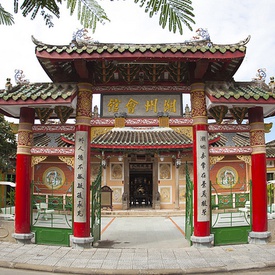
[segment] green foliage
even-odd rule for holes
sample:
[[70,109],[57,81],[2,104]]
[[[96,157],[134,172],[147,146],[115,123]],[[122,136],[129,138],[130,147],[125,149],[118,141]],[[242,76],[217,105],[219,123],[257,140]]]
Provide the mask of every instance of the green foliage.
[[13,16],[9,12],[5,11],[1,4],[0,5],[0,25],[10,25],[14,24],[14,20]]
[[[20,7],[24,16],[31,14],[31,19],[35,19],[40,10],[41,14],[45,21],[46,25],[53,28],[52,16],[51,14],[59,18],[60,12],[58,4],[61,4],[67,1],[67,7],[69,10],[71,15],[77,12],[78,19],[84,28],[90,28],[94,32],[98,22],[103,23],[109,20],[103,8],[98,3],[96,0],[24,0]],[[183,24],[189,29],[192,30],[191,24],[195,23],[193,19],[194,15],[191,0],[134,0],[134,2],[139,4],[140,7],[145,7],[145,12],[149,14],[150,18],[156,15],[159,15],[159,24],[162,28],[166,28],[168,25],[169,31],[178,32],[183,35]],[[0,24],[9,25],[15,24],[12,14],[8,13],[0,4]],[[14,0],[14,12],[18,13],[20,0]]]
[[15,157],[17,145],[16,142],[15,134],[13,132],[9,122],[5,120],[4,116],[0,113],[0,130],[1,128],[0,135],[0,169],[2,172],[6,172],[13,168],[14,168],[14,162],[11,161],[11,157]]
[[152,17],[159,14],[159,25],[164,29],[168,22],[169,31],[173,31],[175,34],[178,30],[180,34],[183,34],[182,24],[186,25],[192,31],[191,23],[195,24],[195,21],[191,18],[194,17],[192,5],[192,0],[133,0],[137,3],[140,3],[140,7],[145,6],[145,12],[149,13],[149,16]]

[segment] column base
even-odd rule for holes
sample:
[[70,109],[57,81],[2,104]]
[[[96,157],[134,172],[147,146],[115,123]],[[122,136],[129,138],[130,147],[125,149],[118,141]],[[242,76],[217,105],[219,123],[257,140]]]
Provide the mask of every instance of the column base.
[[253,231],[249,232],[249,243],[252,244],[267,244],[269,241],[270,235],[271,237],[271,232],[267,231],[263,232],[256,232]]
[[16,241],[17,243],[26,244],[31,244],[31,240],[34,236],[34,233],[13,233],[12,236]]
[[213,246],[214,236],[215,235],[211,234],[209,235],[211,236],[199,237],[193,235],[191,236],[191,240],[193,244],[194,247],[211,247]]
[[92,243],[94,239],[93,237],[75,237],[73,236],[71,237],[72,245],[75,248],[79,248],[83,249],[83,248],[85,249],[92,248]]

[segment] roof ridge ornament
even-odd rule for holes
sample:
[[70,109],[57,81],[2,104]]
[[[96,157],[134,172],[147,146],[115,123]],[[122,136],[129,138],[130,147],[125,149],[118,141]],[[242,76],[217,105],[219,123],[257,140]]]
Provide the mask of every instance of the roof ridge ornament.
[[21,85],[28,84],[31,82],[27,79],[24,79],[25,77],[24,73],[23,75],[23,70],[17,69],[15,69],[15,81],[17,85]]
[[269,88],[270,88],[272,93],[274,93],[275,88],[275,84],[274,77],[273,75],[271,78],[270,76]]
[[95,41],[90,35],[89,37],[89,32],[87,28],[80,28],[82,29],[77,29],[77,31],[73,33],[73,35],[71,44],[72,48],[74,46],[87,46],[91,44],[98,43],[98,41]]
[[249,36],[245,39],[240,41],[239,44],[241,45],[245,45],[250,41],[251,37],[251,35],[247,35]]
[[187,44],[191,44],[201,42],[206,42],[208,47],[211,47],[213,43],[211,42],[210,35],[207,28],[199,28],[196,30],[196,34],[189,40],[186,40],[185,43]]
[[257,78],[252,78],[252,81],[257,83],[260,84],[264,83],[266,78],[266,68],[260,68],[257,70],[256,77]]

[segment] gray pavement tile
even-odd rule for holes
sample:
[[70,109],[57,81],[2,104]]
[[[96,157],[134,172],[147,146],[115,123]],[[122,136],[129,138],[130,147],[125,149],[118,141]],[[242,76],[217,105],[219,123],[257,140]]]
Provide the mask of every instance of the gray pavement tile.
[[102,264],[103,264],[103,260],[92,260],[91,262],[91,260],[87,263],[86,268],[101,268]]
[[128,269],[131,270],[133,268],[131,263],[126,264],[128,263],[119,263],[118,262],[117,269],[126,269],[124,270]]
[[54,256],[50,256],[48,257],[43,261],[40,263],[43,265],[48,265],[52,266],[56,265],[59,260],[59,258]]
[[101,267],[103,269],[116,269],[117,267],[117,261],[114,261],[104,260]]
[[63,267],[62,266],[66,267],[70,267],[73,262],[76,260],[74,259],[70,259],[64,258],[62,259],[55,264],[55,266],[59,266]]
[[43,260],[41,259],[30,259],[25,263],[29,264],[40,265],[41,264]]

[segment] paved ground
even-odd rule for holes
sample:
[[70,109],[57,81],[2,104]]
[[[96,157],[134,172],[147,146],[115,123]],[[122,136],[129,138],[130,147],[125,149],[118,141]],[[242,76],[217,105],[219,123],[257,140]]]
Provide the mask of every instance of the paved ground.
[[243,270],[259,268],[275,267],[275,245],[254,245],[250,244],[230,246],[221,246],[209,248],[199,248],[189,247],[184,237],[182,217],[103,217],[102,222],[102,239],[97,248],[83,250],[66,247],[30,244],[26,245],[4,242],[0,242],[0,267],[7,267],[59,273],[82,274],[192,274],[232,272],[236,274]]

